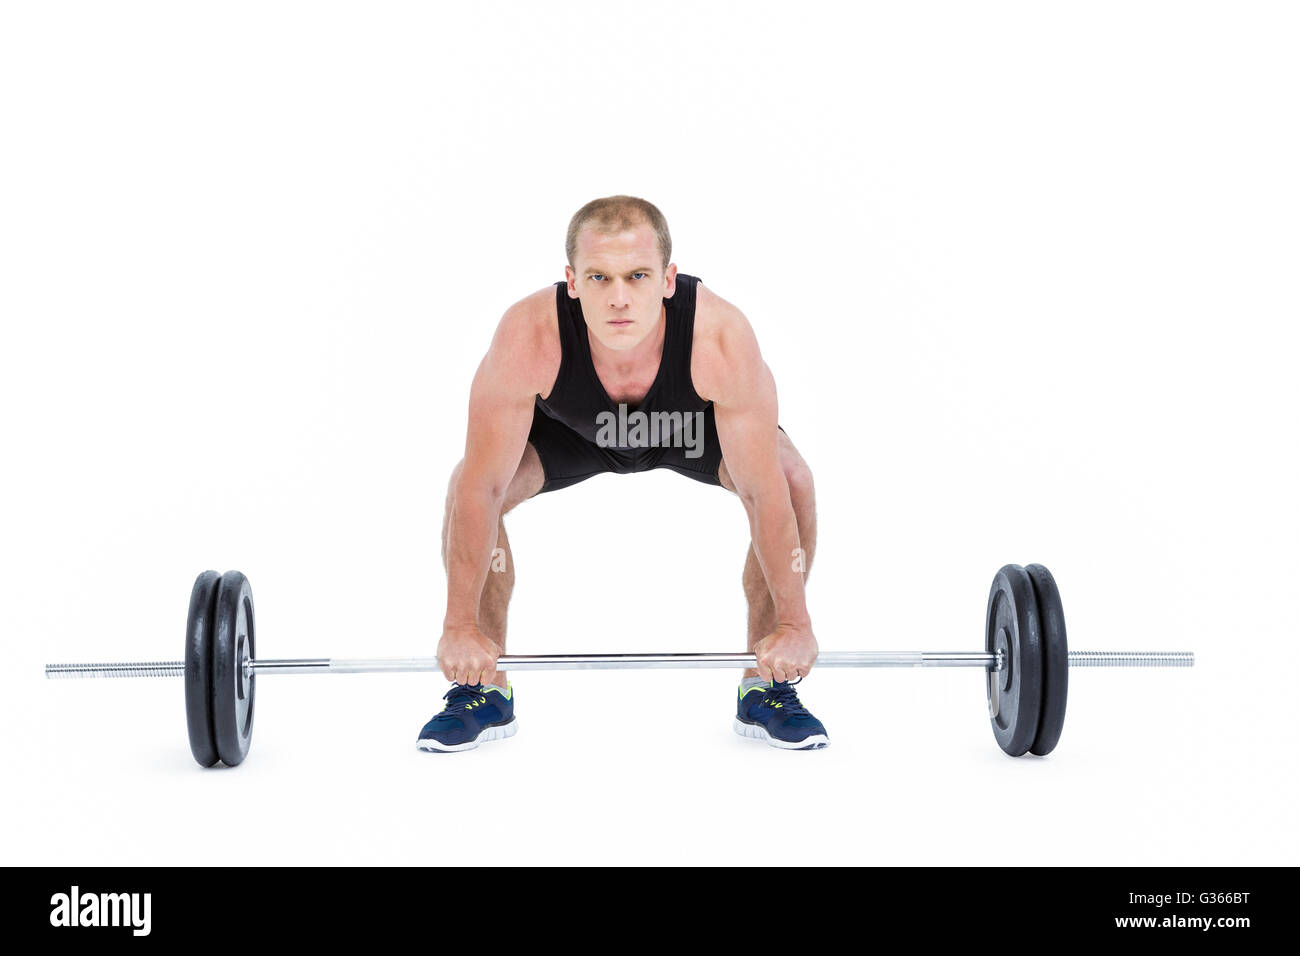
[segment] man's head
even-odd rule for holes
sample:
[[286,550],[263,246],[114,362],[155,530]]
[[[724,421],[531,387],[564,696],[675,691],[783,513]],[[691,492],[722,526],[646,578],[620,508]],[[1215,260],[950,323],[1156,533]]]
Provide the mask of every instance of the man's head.
[[571,298],[579,298],[589,330],[601,343],[612,349],[623,350],[634,348],[654,330],[662,310],[662,299],[673,296],[677,266],[670,264],[671,239],[665,218],[653,204],[635,197],[620,195],[592,201],[581,208],[570,221],[566,242],[568,291]]

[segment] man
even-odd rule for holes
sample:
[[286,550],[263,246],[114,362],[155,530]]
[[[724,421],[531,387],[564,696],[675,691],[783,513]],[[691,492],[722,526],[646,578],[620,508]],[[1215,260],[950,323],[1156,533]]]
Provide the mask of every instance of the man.
[[445,696],[448,705],[420,731],[419,748],[441,752],[465,750],[516,732],[513,690],[496,662],[505,649],[507,607],[516,575],[502,516],[523,500],[581,482],[594,474],[666,468],[739,495],[750,519],[751,541],[742,576],[748,607],[748,644],[759,666],[745,671],[739,690],[735,731],[785,749],[817,749],[829,743],[824,727],[799,701],[791,684],[810,673],[818,650],[805,602],[804,585],[816,544],[812,473],[777,422],[777,389],[748,322],[740,310],[670,263],[671,239],[662,212],[642,198],[615,196],[590,202],[574,215],[567,230],[565,279],[524,298],[506,311],[471,386],[466,453],[451,475],[443,533],[443,556],[448,576],[447,608],[437,660],[453,687]]

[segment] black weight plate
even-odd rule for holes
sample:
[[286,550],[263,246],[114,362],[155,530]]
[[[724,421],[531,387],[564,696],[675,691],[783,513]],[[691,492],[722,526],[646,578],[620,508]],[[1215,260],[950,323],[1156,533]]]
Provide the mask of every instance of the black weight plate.
[[217,749],[222,761],[229,766],[236,766],[246,758],[251,740],[255,676],[245,674],[244,662],[254,658],[254,621],[251,591],[247,578],[238,571],[227,571],[221,578],[217,589],[212,648],[213,716]]
[[189,606],[184,656],[185,672],[184,676],[187,725],[191,751],[196,761],[203,767],[211,767],[218,759],[212,713],[211,649],[216,590],[221,575],[209,569],[197,577],[192,590]]
[[[1004,751],[1013,756],[1022,756],[1034,741],[1041,707],[1042,667],[1037,601],[1031,580],[1025,569],[1017,565],[1005,565],[996,575],[990,591],[986,620],[986,650],[993,652],[1001,645],[1005,653],[1005,671],[995,677],[1000,684],[998,712],[990,717],[995,736]],[[992,688],[987,691],[992,700]]]
[[1058,589],[1052,576],[1046,567],[1035,563],[1026,567],[1036,593],[1042,637],[1043,683],[1042,705],[1037,732],[1030,749],[1035,755],[1048,755],[1057,745],[1063,726],[1066,707],[1068,680],[1068,652],[1063,610]]

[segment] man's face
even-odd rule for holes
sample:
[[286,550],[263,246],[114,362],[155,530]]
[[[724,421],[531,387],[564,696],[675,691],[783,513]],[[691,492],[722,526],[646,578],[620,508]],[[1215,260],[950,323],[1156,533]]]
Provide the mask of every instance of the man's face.
[[586,227],[578,235],[574,267],[565,267],[569,296],[580,300],[584,319],[593,336],[606,347],[620,351],[634,348],[653,332],[662,312],[662,299],[671,297],[675,290],[676,264],[670,264],[665,274],[657,238],[649,224],[641,224],[633,229],[615,234],[604,234]]

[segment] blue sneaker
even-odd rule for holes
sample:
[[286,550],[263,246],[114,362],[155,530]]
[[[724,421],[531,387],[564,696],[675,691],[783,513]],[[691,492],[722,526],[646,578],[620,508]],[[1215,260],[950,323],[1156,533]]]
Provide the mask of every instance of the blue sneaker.
[[769,745],[784,749],[804,750],[819,749],[828,746],[829,740],[824,726],[800,702],[792,684],[787,682],[752,686],[748,690],[738,689],[737,716],[734,723],[734,731],[741,736],[765,740]]
[[481,742],[511,737],[517,732],[512,687],[503,692],[493,685],[454,685],[443,698],[448,701],[445,708],[431,719],[421,730],[417,742],[419,749],[434,752],[457,752],[477,748]]

